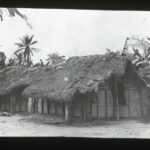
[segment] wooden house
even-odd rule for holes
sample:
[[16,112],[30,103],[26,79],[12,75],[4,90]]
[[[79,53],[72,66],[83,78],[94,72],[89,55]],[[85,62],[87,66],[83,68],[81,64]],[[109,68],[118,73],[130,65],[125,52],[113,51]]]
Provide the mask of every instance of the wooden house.
[[53,71],[50,76],[46,78],[35,84],[31,84],[23,91],[22,95],[26,97],[30,97],[30,101],[34,103],[34,99],[36,99],[36,103],[43,106],[47,106],[46,113],[61,115],[65,116],[66,121],[70,120],[73,118],[79,118],[84,120],[103,119],[108,119],[115,118],[119,121],[119,118],[133,118],[145,116],[149,113],[150,104],[149,95],[149,90],[145,84],[144,80],[140,78],[129,59],[124,56],[119,55],[115,53],[111,53],[106,55],[98,55],[78,57],[73,57],[67,60],[67,62]]
[[0,83],[1,87],[0,89],[1,101],[2,105],[6,101],[8,102],[12,112],[16,112],[16,107],[20,107],[17,109],[30,113],[38,113],[58,115],[63,116],[66,122],[70,121],[76,118],[84,120],[89,120],[114,119],[118,120],[121,118],[129,118],[129,119],[142,117],[149,114],[150,102],[149,94],[149,90],[146,85],[144,80],[137,73],[129,59],[116,53],[112,53],[104,55],[93,55],[78,57],[72,57],[68,59],[65,63],[58,65],[49,67],[37,68],[23,68],[22,70],[17,68],[13,74],[13,69],[6,71],[6,80],[1,80]]

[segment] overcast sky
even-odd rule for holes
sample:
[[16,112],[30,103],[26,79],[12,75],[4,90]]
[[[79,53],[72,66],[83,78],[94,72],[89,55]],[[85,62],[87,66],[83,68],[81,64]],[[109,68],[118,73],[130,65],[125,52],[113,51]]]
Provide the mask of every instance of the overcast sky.
[[34,27],[31,29],[22,19],[17,16],[12,18],[8,17],[4,17],[4,21],[0,23],[0,50],[6,53],[7,58],[9,58],[17,48],[14,44],[15,42],[19,42],[19,38],[27,34],[31,35],[35,35],[35,39],[39,42],[35,46],[40,49],[40,52],[34,54],[33,61],[37,63],[41,57],[44,61],[48,54],[53,52],[57,52],[61,55],[65,55],[67,58],[71,56],[77,56],[95,54],[100,54],[105,53],[107,47],[108,48],[114,51],[122,49],[126,38],[133,35],[146,36],[150,36],[150,12],[138,11],[111,11],[89,10],[74,10],[52,9],[19,9],[22,13],[26,15],[29,19],[30,24]]

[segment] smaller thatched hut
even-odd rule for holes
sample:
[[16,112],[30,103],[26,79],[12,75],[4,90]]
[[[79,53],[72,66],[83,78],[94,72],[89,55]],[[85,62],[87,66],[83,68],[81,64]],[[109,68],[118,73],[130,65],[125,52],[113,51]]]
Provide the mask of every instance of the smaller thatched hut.
[[33,68],[15,67],[8,67],[3,70],[1,70],[0,75],[0,111],[9,111],[12,113],[21,112],[25,112],[27,109],[27,102],[26,98],[22,97],[21,94],[24,89],[30,84],[35,82],[39,82],[40,80],[44,78],[44,68]]

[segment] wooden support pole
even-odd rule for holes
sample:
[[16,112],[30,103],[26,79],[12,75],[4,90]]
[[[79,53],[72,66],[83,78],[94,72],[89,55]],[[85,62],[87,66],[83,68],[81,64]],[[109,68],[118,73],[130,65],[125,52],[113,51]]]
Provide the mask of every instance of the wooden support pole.
[[129,117],[128,115],[129,119],[131,119],[131,113],[130,104],[131,106],[130,99],[130,90],[126,91],[128,92],[128,107]]
[[84,119],[86,122],[87,118],[87,101],[84,97]]
[[22,99],[20,95],[19,97],[19,110],[21,113],[22,109]]
[[10,95],[10,110],[11,114],[14,114],[16,112],[15,103],[15,96],[14,95]]
[[99,116],[99,97],[98,92],[96,96],[97,104],[97,119],[98,121],[100,117]]
[[57,115],[57,102],[55,100],[54,104],[55,110],[55,115]]
[[92,121],[92,102],[93,101],[89,100],[90,106],[90,118]]
[[5,98],[4,99],[4,106],[6,108],[4,108],[6,112],[7,106],[7,102]]
[[142,101],[143,97],[142,93],[142,89],[140,87],[140,101],[141,113],[141,117],[143,117],[144,116],[143,109]]
[[108,120],[108,108],[107,95],[107,89],[105,89],[105,108],[106,120]]
[[86,118],[86,101],[84,97],[83,102],[83,119],[85,122]]
[[84,100],[80,101],[82,102],[82,108],[81,106],[82,111],[81,109],[82,113],[82,118],[84,121]]
[[71,116],[74,117],[75,116],[75,112],[74,103],[71,108],[72,109],[72,113]]
[[41,104],[42,102],[41,108],[42,106],[41,111],[42,109],[42,115],[44,112],[44,99],[41,99]]
[[115,77],[115,93],[116,97],[115,95],[116,101],[116,112],[115,116],[117,121],[119,121],[119,108],[118,95],[118,89],[117,82],[118,84],[118,79],[119,78]]
[[47,98],[47,106],[48,114],[50,114],[50,102]]
[[36,106],[36,99],[34,97],[33,100],[34,105],[33,105],[34,107],[33,111],[34,109],[34,114],[36,110],[36,108],[35,110]]
[[28,98],[26,98],[25,101],[25,111],[28,112]]
[[63,116],[65,116],[65,103],[62,103],[62,106]]
[[65,122],[68,123],[71,121],[70,114],[70,108],[68,107],[70,107],[68,103],[65,103]]
[[36,97],[36,113],[38,113],[38,99]]

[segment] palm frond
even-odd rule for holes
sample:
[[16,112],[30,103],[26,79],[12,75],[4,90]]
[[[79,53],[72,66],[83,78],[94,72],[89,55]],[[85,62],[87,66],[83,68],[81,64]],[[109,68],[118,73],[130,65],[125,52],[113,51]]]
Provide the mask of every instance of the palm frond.
[[15,43],[15,45],[17,45],[19,47],[25,47],[25,45],[21,43]]
[[33,34],[29,39],[29,43],[31,43],[34,36]]
[[23,38],[19,38],[22,42],[25,46],[25,43],[24,36]]
[[14,54],[19,52],[23,50],[25,48],[21,48],[19,49],[14,52]]
[[10,16],[15,16],[15,14],[16,14],[22,18],[30,28],[32,28],[31,24],[28,22],[28,18],[24,15],[16,8],[7,8],[8,11]]
[[34,41],[30,44],[33,45],[37,43],[39,42],[36,41]]
[[30,48],[35,52],[39,52],[40,50],[41,49],[35,48]]
[[33,57],[33,52],[30,48],[30,52]]

